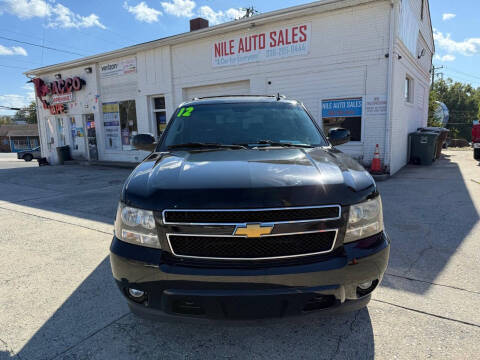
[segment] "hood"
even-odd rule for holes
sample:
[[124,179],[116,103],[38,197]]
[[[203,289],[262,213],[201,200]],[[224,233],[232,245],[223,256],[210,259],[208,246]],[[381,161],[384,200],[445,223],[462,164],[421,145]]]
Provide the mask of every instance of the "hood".
[[168,208],[225,208],[256,208],[306,206],[334,204],[348,205],[362,201],[369,195],[376,190],[373,178],[360,164],[348,156],[335,149],[326,149],[271,148],[267,149],[180,151],[152,154],[134,170],[126,182],[122,194],[122,200],[129,205],[145,209],[160,210]]

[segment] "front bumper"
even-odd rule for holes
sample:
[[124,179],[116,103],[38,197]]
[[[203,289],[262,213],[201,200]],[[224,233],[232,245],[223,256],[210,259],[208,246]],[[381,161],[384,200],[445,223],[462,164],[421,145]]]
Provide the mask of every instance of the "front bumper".
[[[357,242],[344,245],[342,251],[320,261],[286,266],[263,266],[255,268],[214,267],[210,268],[167,264],[164,260],[162,251],[129,244],[113,238],[110,257],[113,275],[122,293],[126,297],[133,312],[142,316],[187,316],[199,318],[230,319],[251,319],[297,315],[311,312],[315,310],[328,311],[336,311],[340,308],[352,309],[364,306],[370,298],[370,294],[358,293],[357,288],[358,284],[373,280],[372,291],[381,280],[388,264],[390,240],[384,232],[374,243]],[[146,296],[138,303],[128,296],[128,287],[144,291]]]

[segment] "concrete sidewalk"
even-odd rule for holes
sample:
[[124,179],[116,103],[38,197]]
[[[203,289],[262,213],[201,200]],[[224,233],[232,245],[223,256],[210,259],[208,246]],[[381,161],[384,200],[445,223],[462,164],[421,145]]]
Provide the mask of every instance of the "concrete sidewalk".
[[231,358],[284,359],[288,358],[327,359],[406,359],[443,358],[450,359],[477,358],[480,351],[480,315],[476,310],[480,301],[480,221],[480,168],[470,151],[447,151],[446,156],[431,167],[407,167],[389,180],[379,184],[384,206],[386,228],[392,239],[391,261],[385,279],[368,307],[355,313],[332,317],[319,315],[239,326],[227,326],[221,323],[206,324],[158,323],[137,319],[129,312],[112,279],[108,257],[113,220],[120,190],[130,170],[83,166],[38,167],[0,155],[0,246],[2,253],[0,268],[0,359],[140,359]]

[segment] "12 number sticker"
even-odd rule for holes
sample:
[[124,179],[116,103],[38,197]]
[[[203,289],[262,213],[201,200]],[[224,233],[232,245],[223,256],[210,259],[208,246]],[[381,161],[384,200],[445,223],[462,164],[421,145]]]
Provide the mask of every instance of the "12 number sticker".
[[190,114],[194,111],[194,107],[188,107],[186,108],[181,108],[177,115],[177,117],[188,117],[192,115]]

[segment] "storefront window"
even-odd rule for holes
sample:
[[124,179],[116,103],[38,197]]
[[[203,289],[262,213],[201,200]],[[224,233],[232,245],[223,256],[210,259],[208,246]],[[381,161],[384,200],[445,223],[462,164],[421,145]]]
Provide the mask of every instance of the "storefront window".
[[105,146],[107,150],[132,150],[131,141],[132,136],[136,135],[138,131],[137,126],[136,107],[135,100],[128,100],[119,102],[103,103],[102,105],[104,125],[105,141]]
[[119,102],[120,120],[121,127],[122,149],[125,150],[132,150],[131,141],[132,136],[138,133],[137,127],[136,108],[135,104],[135,100],[129,100],[127,101]]
[[165,130],[167,123],[165,103],[165,99],[162,95],[158,97],[153,97],[151,102],[152,104],[153,117],[155,120],[157,135],[158,137]]
[[328,131],[333,128],[340,127],[350,130],[351,136],[351,141],[361,141],[362,117],[362,98],[353,98],[351,99],[345,99],[323,100],[322,103],[322,114],[323,128],[326,135],[328,135]]

